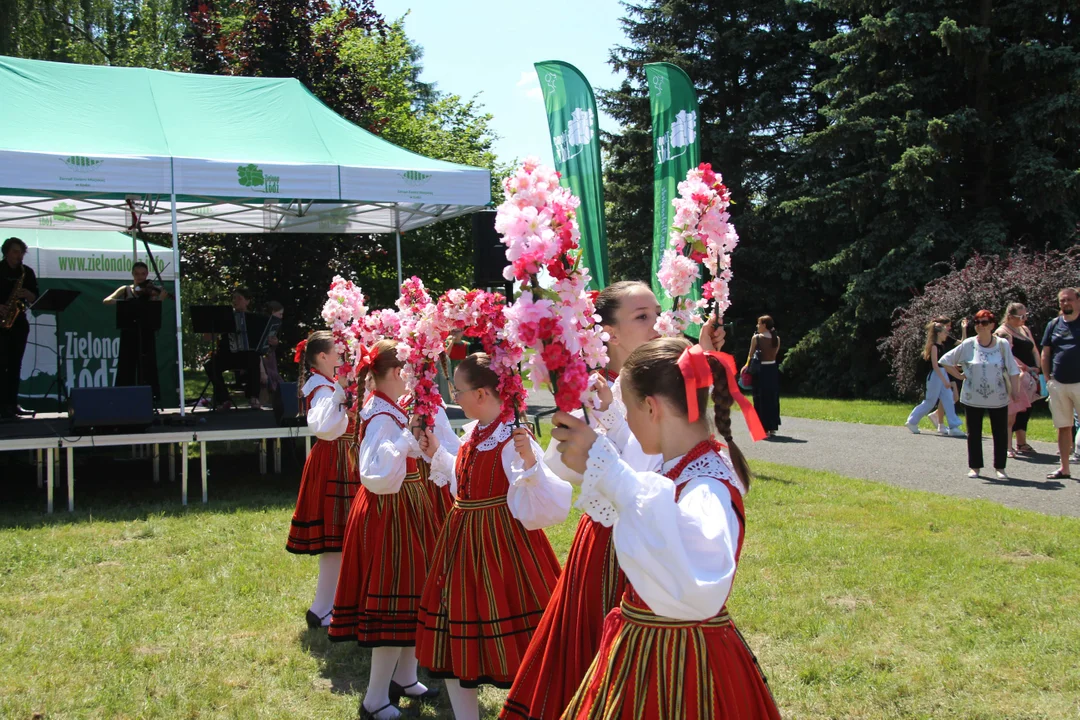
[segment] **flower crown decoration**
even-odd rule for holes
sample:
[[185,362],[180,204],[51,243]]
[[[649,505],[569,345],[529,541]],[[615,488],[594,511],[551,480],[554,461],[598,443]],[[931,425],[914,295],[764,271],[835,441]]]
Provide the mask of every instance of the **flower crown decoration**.
[[357,329],[368,311],[365,298],[359,286],[339,276],[335,276],[327,293],[328,298],[324,305],[321,313],[334,338],[335,349],[343,359],[343,364],[339,369],[337,378],[351,396],[358,397],[356,365],[358,353],[363,349],[357,335]]
[[436,315],[436,306],[420,279],[414,276],[403,282],[398,302],[400,325],[398,332],[397,356],[405,365],[403,376],[413,400],[413,412],[429,426],[434,425],[434,417],[439,407],[443,407],[443,400],[437,384],[437,360],[444,351],[449,331],[440,324]]
[[398,311],[390,309],[372,310],[358,322],[358,326],[355,331],[358,338],[364,346],[369,347],[384,339],[397,339],[400,331],[401,321]]
[[505,299],[502,294],[478,290],[466,290],[455,289],[449,291],[439,298],[437,305],[438,320],[451,334],[478,340],[487,354],[492,358],[492,368],[499,378],[497,392],[503,401],[503,408],[506,415],[513,414],[519,423],[526,410],[526,394],[518,367],[524,353],[523,347],[509,343],[505,336]]
[[[655,328],[662,336],[679,336],[692,324],[703,323],[701,312],[711,300],[717,317],[721,318],[730,305],[729,286],[732,278],[731,255],[738,243],[738,236],[729,219],[730,192],[708,162],[688,171],[686,179],[678,184],[679,197],[672,201],[675,211],[668,246],[665,250],[657,276],[659,283],[673,303],[671,310],[663,312],[657,320]],[[689,296],[695,282],[702,278],[701,265],[709,271],[709,280],[703,284],[701,300],[693,300]]]
[[[523,348],[533,385],[549,383],[559,408],[568,411],[595,404],[589,381],[589,369],[607,365],[606,336],[599,327],[593,303],[586,291],[590,276],[581,261],[579,245],[580,234],[576,217],[579,200],[567,188],[560,186],[558,172],[529,157],[513,174],[503,180],[505,200],[497,209],[495,228],[501,234],[509,264],[504,270],[505,279],[519,281],[524,288],[511,307],[506,309],[505,337],[511,344]],[[541,288],[538,275],[544,269],[555,282],[551,289]]]

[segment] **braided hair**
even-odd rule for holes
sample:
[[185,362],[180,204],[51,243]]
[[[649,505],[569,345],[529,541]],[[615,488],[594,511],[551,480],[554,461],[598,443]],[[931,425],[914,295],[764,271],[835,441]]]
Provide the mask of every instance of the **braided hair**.
[[318,330],[309,334],[304,347],[298,373],[297,394],[303,399],[303,388],[314,364],[315,357],[321,353],[330,353],[334,351],[334,339],[332,333],[326,330]]
[[[664,398],[685,416],[689,416],[685,382],[678,366],[678,359],[691,344],[683,338],[658,338],[645,343],[633,351],[627,359],[621,374],[635,396],[642,398],[648,396]],[[708,360],[713,379],[711,395],[714,406],[714,420],[716,431],[723,439],[728,448],[734,470],[747,489],[750,485],[751,473],[745,457],[733,440],[731,425],[731,407],[734,401],[728,382],[726,370],[718,360],[709,355]],[[701,410],[699,422],[707,422],[704,411],[710,396],[709,388],[700,388],[698,392],[697,403]]]

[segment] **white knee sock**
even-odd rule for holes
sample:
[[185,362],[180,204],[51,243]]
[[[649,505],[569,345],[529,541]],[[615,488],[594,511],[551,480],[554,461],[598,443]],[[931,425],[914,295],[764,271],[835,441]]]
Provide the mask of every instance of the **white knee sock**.
[[418,683],[417,668],[418,663],[415,652],[415,646],[401,647],[401,652],[392,680],[403,687],[407,687],[406,696],[416,697],[427,691],[427,687],[422,683]]
[[[398,647],[378,647],[372,649],[369,680],[363,703],[364,707],[373,712],[390,703],[389,694],[389,684],[402,649]],[[393,708],[389,708],[377,716],[382,720],[397,717],[399,713]]]
[[462,688],[458,679],[447,679],[445,683],[454,714],[455,720],[479,720],[478,693],[477,689]]
[[322,618],[326,618],[324,625],[329,624],[329,615],[332,610],[341,563],[341,552],[324,553],[319,556],[319,572],[315,597],[310,608],[312,612]]

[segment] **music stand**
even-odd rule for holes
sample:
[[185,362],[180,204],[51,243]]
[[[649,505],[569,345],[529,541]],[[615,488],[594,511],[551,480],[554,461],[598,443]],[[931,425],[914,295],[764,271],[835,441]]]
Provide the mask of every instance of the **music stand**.
[[[56,315],[55,327],[57,358],[57,372],[53,382],[57,387],[57,412],[63,412],[66,405],[66,385],[63,379],[65,360],[62,350],[63,346],[60,341],[60,316],[81,293],[73,290],[56,288],[51,288],[45,290],[29,308],[36,314],[51,313]],[[44,394],[45,399],[49,396],[52,386],[52,382]]]
[[[192,328],[194,333],[217,335],[237,332],[235,315],[232,306],[219,306],[197,305],[191,307]],[[212,381],[209,375],[199,395],[192,406],[193,413],[205,396],[206,391]],[[211,355],[211,362],[215,362],[217,352],[216,345]]]
[[[135,330],[138,349],[136,360],[135,385],[147,385],[149,378],[144,377],[145,358],[143,341],[144,337],[144,330],[154,334],[161,329],[162,314],[160,302],[133,299],[116,301],[116,329],[121,330]],[[159,401],[159,397],[154,400]]]

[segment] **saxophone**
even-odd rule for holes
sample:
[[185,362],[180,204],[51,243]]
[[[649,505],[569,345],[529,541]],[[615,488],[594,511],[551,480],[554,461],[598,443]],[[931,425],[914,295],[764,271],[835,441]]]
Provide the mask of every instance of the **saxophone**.
[[22,288],[25,276],[25,266],[23,266],[20,276],[6,302],[6,311],[0,323],[4,329],[11,329],[18,316],[25,308],[25,301],[17,296]]

